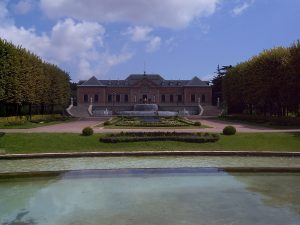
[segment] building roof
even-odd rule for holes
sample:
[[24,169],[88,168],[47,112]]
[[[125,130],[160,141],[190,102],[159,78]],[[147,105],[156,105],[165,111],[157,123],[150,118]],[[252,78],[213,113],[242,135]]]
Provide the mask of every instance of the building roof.
[[203,81],[199,79],[199,78],[195,76],[193,79],[188,82],[185,86],[208,86],[208,82]]
[[88,80],[86,81],[81,81],[77,84],[80,86],[99,86],[120,87],[129,87],[144,79],[146,79],[150,81],[158,86],[165,87],[182,87],[186,86],[201,87],[209,86],[208,82],[200,80],[196,75],[193,79],[189,80],[165,80],[161,75],[157,74],[131,74],[124,80],[97,80],[94,76]]
[[84,82],[79,85],[81,86],[103,86],[103,85],[100,80],[96,80],[98,79],[94,76],[92,77],[88,80],[86,81],[82,81]]
[[133,74],[129,75],[126,79],[127,82],[128,80],[129,85],[133,85],[135,83],[144,79],[147,79],[151,81],[157,85],[161,85],[159,84],[164,80],[160,75],[156,74]]

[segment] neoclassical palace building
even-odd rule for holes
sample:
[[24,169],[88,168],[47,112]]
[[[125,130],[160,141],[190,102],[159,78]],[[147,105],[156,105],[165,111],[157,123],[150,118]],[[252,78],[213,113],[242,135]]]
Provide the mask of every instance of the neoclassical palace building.
[[77,100],[78,104],[90,104],[91,102],[95,106],[133,106],[134,104],[149,103],[154,103],[160,106],[191,106],[200,104],[203,105],[211,105],[212,99],[212,89],[208,82],[200,80],[197,76],[189,80],[166,80],[161,76],[157,74],[148,74],[131,74],[124,80],[98,80],[97,78],[93,77],[86,81],[80,81],[77,90]]

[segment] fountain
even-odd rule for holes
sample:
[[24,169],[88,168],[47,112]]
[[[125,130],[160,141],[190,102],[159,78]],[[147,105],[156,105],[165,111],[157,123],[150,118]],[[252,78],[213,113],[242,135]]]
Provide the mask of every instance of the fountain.
[[159,111],[158,109],[158,105],[156,104],[135,104],[134,106],[134,110],[132,111],[120,111],[120,113],[119,114],[123,116],[144,117],[170,117],[177,116],[178,114],[177,112],[169,111]]
[[103,109],[105,110],[101,109],[97,109],[95,110],[94,108],[93,113],[93,115],[96,116],[110,116],[112,115],[112,111],[110,110],[108,110],[108,108]]

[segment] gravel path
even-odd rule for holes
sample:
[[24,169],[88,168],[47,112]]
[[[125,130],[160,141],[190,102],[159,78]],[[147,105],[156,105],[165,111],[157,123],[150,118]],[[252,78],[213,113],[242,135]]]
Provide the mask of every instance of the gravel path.
[[95,127],[97,125],[101,123],[108,118],[98,118],[91,120],[86,120],[58,124],[35,128],[27,129],[0,129],[0,131],[10,133],[81,133],[82,129],[87,126],[94,127],[94,130],[95,133],[105,133],[125,131],[167,131],[171,132],[175,131],[186,132],[222,132],[223,128],[228,125],[232,125],[236,127],[238,132],[245,133],[251,133],[256,132],[254,133],[265,132],[300,132],[300,129],[273,129],[245,124],[237,122],[222,121],[214,119],[200,119],[201,123],[208,126],[212,128],[188,129],[144,129],[146,128],[140,129],[108,129],[101,127]]

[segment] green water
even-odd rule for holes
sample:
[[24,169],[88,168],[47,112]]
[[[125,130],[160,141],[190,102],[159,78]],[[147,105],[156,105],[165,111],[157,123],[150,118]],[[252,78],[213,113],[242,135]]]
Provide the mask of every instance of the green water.
[[112,173],[101,172],[92,176],[88,174],[78,177],[71,176],[67,173],[54,177],[37,178],[27,177],[16,179],[0,179],[0,225],[6,225],[143,225],[290,225],[300,225],[300,173],[228,173],[224,172],[195,170],[181,172],[177,169],[171,171],[159,170],[154,173],[147,170],[116,170]]

